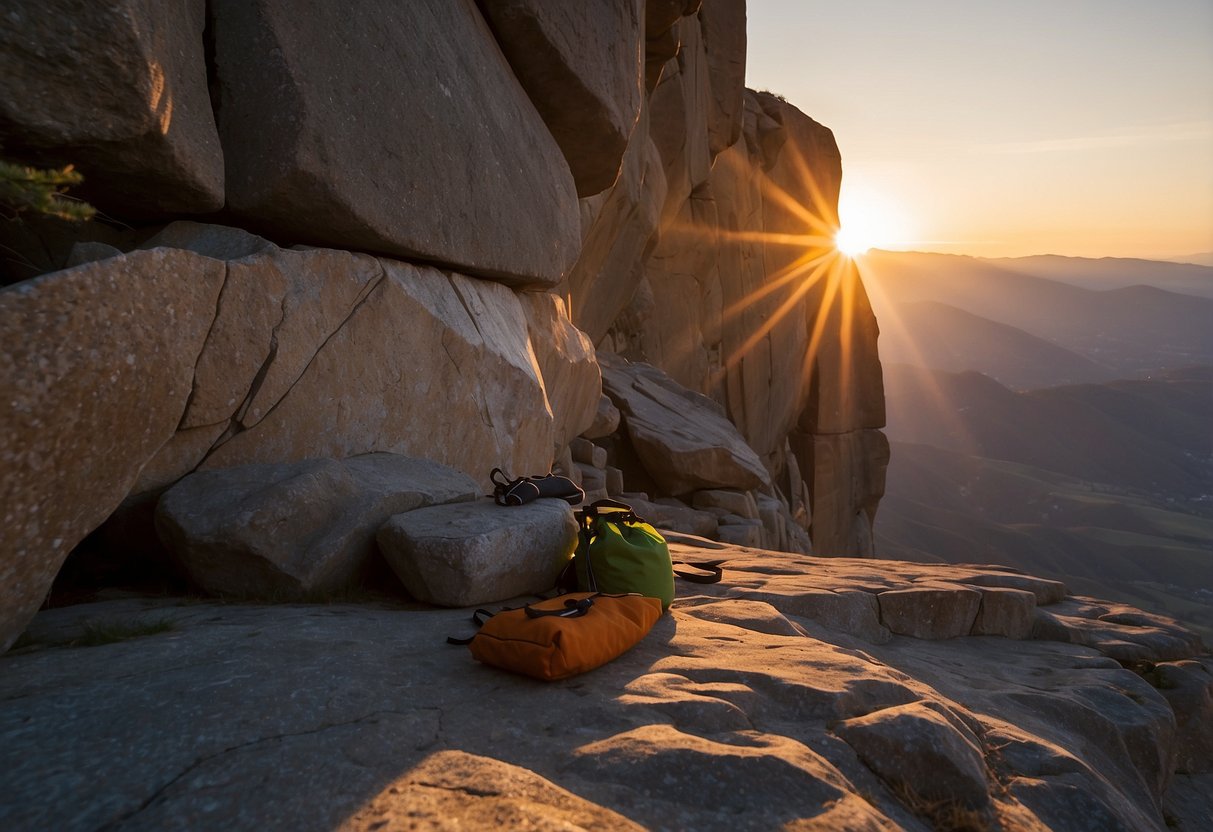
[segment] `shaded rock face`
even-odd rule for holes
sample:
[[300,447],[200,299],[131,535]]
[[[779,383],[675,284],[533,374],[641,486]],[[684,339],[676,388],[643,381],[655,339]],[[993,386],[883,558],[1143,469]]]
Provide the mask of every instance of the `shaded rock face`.
[[480,0],[480,4],[508,61],[564,154],[575,180],[578,197],[594,195],[615,184],[623,155],[640,112],[642,96],[641,65],[642,0],[597,0],[574,4],[543,2],[539,0]]
[[218,98],[217,119],[227,164],[227,207],[255,228],[303,241],[447,263],[464,273],[493,277],[515,285],[554,285],[576,258],[578,236],[574,182],[562,153],[510,69],[472,0],[396,3],[365,0],[340,5],[310,4],[303,26],[298,5],[274,0],[224,0],[212,4]]
[[202,0],[182,0],[154,5],[135,0],[101,3],[50,0],[36,3],[5,2],[0,13],[0,143],[6,152],[49,167],[73,164],[86,179],[82,194],[107,211],[137,217],[213,212],[224,205],[224,160],[209,101],[203,39],[206,3]]
[[47,275],[0,292],[0,389],[5,390],[0,406],[0,504],[4,505],[0,534],[0,645],[7,649],[40,606],[57,571],[73,546],[112,512],[132,488],[143,464],[174,434],[190,395],[195,362],[206,338],[223,282],[223,265],[186,251],[159,250],[132,254]]

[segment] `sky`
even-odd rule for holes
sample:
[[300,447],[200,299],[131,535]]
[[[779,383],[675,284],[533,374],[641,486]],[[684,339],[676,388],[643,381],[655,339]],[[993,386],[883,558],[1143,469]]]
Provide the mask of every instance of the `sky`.
[[1213,0],[845,0],[748,0],[747,87],[777,93],[834,132],[843,157],[842,225],[866,232],[864,240],[882,247],[999,257],[1041,254],[1166,258],[1213,251]]

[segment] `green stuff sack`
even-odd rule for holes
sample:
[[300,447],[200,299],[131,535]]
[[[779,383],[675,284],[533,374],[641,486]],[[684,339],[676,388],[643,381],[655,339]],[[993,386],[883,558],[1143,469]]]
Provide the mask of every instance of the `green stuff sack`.
[[630,506],[613,500],[599,500],[576,513],[580,527],[579,539],[572,564],[576,577],[576,584],[579,591],[613,594],[635,593],[661,601],[663,614],[674,598],[674,579],[673,566],[666,541],[654,527],[635,515]]

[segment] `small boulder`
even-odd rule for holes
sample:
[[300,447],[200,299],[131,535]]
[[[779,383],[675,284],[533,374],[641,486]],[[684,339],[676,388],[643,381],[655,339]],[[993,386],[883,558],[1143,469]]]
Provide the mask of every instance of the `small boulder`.
[[1036,596],[1030,591],[1000,587],[978,587],[981,597],[979,609],[970,634],[977,636],[981,635],[1000,636],[1015,639],[1026,639],[1031,637],[1035,618]]
[[398,514],[383,524],[377,535],[381,551],[408,591],[421,602],[450,607],[472,606],[550,590],[577,543],[577,525],[571,508],[562,500],[542,499],[522,506],[504,508],[487,499],[459,505],[439,506]]
[[314,459],[292,463],[260,464],[192,473],[166,492],[156,508],[156,530],[194,583],[210,592],[248,597],[292,598],[339,591],[359,582],[375,554],[375,532],[391,515],[438,503],[473,500],[479,488],[470,477],[436,462],[380,452],[344,460]]
[[696,492],[692,497],[692,504],[696,509],[707,510],[714,508],[719,508],[738,516],[749,519],[758,519],[758,510],[753,498],[748,493],[736,491],[719,489],[710,489]]
[[991,802],[984,758],[977,745],[941,713],[921,702],[917,702],[884,709],[840,723],[834,730],[878,776],[926,804],[957,803],[969,809],[983,808]]
[[960,586],[936,584],[915,586],[882,592],[877,596],[882,623],[895,633],[922,639],[937,640],[969,635],[977,617],[982,595],[977,591]]
[[635,364],[603,353],[599,358],[602,367],[604,388],[620,408],[628,434],[647,472],[665,493],[678,495],[701,489],[731,488],[746,490],[770,483],[769,475],[759,458],[715,402],[680,385],[662,371],[646,364]]
[[618,429],[620,422],[620,412],[605,393],[600,396],[592,424],[581,435],[588,439],[602,438],[613,433]]

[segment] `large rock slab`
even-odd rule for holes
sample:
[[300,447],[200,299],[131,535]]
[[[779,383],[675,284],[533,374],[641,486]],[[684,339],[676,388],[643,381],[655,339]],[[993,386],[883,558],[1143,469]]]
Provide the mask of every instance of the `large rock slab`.
[[377,536],[382,553],[412,596],[421,602],[452,607],[470,606],[551,590],[576,545],[577,525],[570,506],[561,500],[543,499],[518,507],[502,507],[489,498],[472,503],[429,508],[396,515],[382,525]]
[[8,156],[17,155],[44,165],[75,165],[86,183],[75,192],[114,214],[144,218],[183,213],[208,213],[224,205],[224,161],[209,100],[203,35],[206,13],[205,0],[182,0],[169,4],[150,4],[134,0],[100,3],[48,0],[36,3],[5,2],[0,29],[0,140]]
[[627,432],[647,472],[665,493],[677,495],[703,489],[724,488],[747,490],[769,483],[769,476],[758,457],[710,399],[683,388],[659,370],[646,365],[629,363],[615,357],[600,356],[604,389],[620,409]]
[[211,593],[248,598],[293,599],[336,593],[354,587],[365,577],[376,553],[375,536],[380,526],[392,515],[426,506],[474,499],[478,489],[471,477],[427,460],[380,453],[343,460],[321,459],[196,472],[182,479],[161,497],[155,513],[159,535],[194,584]]
[[[246,405],[238,412],[231,427],[198,464],[203,468],[223,468],[251,462],[277,462],[319,457],[341,458],[376,451],[426,457],[474,475],[487,488],[489,469],[498,466],[514,472],[548,471],[553,455],[553,417],[528,334],[528,322],[519,295],[502,285],[390,260],[323,250],[274,254],[266,260],[251,259],[228,264],[233,273],[248,268],[248,286],[285,284],[285,305],[250,298],[250,313],[263,305],[268,316],[284,309],[282,323],[244,336],[257,339],[263,350],[276,340],[277,347],[251,380]],[[593,370],[582,362],[575,373],[579,386],[587,381]],[[216,344],[218,365],[238,341]],[[287,268],[298,270],[277,282],[274,276]],[[239,326],[238,305],[230,310]]]
[[882,710],[840,723],[834,730],[885,781],[902,788],[925,804],[956,803],[970,809],[985,808],[990,801],[990,785],[980,741],[961,723],[958,728],[946,715],[920,703],[912,703]]
[[195,364],[211,324],[224,276],[223,264],[186,252],[160,250],[130,254],[37,278],[0,291],[0,471],[0,504],[4,505],[0,534],[0,648],[7,649],[38,609],[68,552],[107,517],[128,493],[143,466],[176,430],[192,388]]
[[490,828],[552,830],[563,828],[605,832],[643,832],[643,828],[622,815],[585,800],[523,768],[490,758],[453,750],[436,752],[382,790],[374,799],[337,828],[342,832],[380,832],[385,829],[437,830]]
[[302,26],[297,5],[279,0],[224,0],[212,4],[218,126],[227,162],[227,209],[252,227],[298,241],[359,249],[445,264],[460,271],[520,285],[555,285],[575,261],[580,243],[575,185],[562,153],[511,70],[472,0],[397,3],[367,0],[339,5],[312,4]]
[[[644,827],[736,831],[740,818],[754,827],[826,830],[955,828],[958,819],[1002,829],[1165,829],[1159,801],[1183,786],[1187,804],[1168,803],[1178,828],[1201,828],[1209,804],[1199,778],[1179,772],[1164,792],[1177,747],[1176,712],[1147,680],[1083,645],[965,637],[938,643],[900,636],[876,646],[774,606],[811,579],[846,588],[892,586],[985,569],[695,549],[688,559],[727,558],[725,584],[765,561],[768,588],[788,593],[773,600],[692,597],[714,588],[680,583],[680,598],[646,638],[619,659],[573,680],[545,685],[477,664],[464,649],[443,646],[446,636],[470,634],[466,609],[416,609],[415,605],[233,605],[164,598],[112,601],[46,610],[37,615],[21,648],[0,658],[0,764],[5,786],[0,825],[12,829],[323,830],[398,822],[437,825],[433,812],[482,822],[489,810],[506,825],[563,829],[575,808],[583,826],[609,821],[613,811]],[[970,746],[993,775],[979,819],[949,801],[928,802],[931,754],[960,736],[959,760]],[[836,733],[840,725],[908,722],[924,729],[891,732],[890,737],[915,737],[904,759],[869,763]],[[884,781],[877,771],[897,761],[917,795]],[[100,626],[120,640],[101,646],[85,646]],[[971,767],[956,765],[966,788],[979,783]],[[570,804],[568,792],[601,808]]]
[[619,173],[623,155],[640,112],[643,82],[641,39],[643,1],[590,0],[579,3],[546,3],[541,0],[482,0],[480,5],[508,61],[560,147],[576,181],[578,197],[590,196],[613,186]]

